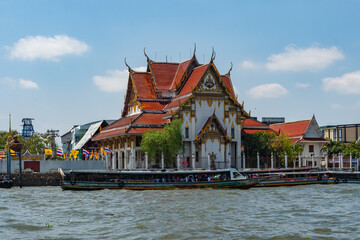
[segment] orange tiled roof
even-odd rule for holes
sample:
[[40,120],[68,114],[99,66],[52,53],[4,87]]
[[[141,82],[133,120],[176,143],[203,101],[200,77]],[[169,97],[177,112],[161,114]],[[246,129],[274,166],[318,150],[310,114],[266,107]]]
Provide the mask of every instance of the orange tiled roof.
[[164,114],[160,113],[161,114],[147,113],[143,113],[140,117],[136,119],[137,120],[132,123],[135,124],[140,125],[138,124],[147,125],[163,125],[170,122],[166,119],[163,119]]
[[158,90],[170,90],[171,86],[173,82],[176,71],[179,65],[179,63],[164,63],[152,62],[151,64],[151,68],[156,84]]
[[155,93],[151,78],[152,77],[150,73],[140,73],[136,72],[132,74],[134,82],[138,97],[141,98],[152,99],[156,99],[157,97],[157,95]]
[[257,132],[264,132],[273,133],[275,132],[269,129],[242,129],[242,134],[253,134]]
[[270,125],[270,128],[278,132],[283,132],[289,137],[296,137],[303,136],[309,126],[309,125],[311,121],[309,118],[309,120],[305,120],[293,122],[286,123],[274,124]]
[[206,70],[208,66],[208,64],[200,66],[196,68],[194,68],[194,69],[190,76],[183,87],[178,95],[178,96],[182,96],[191,93],[191,91],[195,88]]
[[140,114],[130,116],[121,118],[115,122],[113,124],[109,125],[100,131],[100,133],[99,133],[92,138],[92,141],[95,141],[107,138],[118,136],[124,134],[126,131],[126,127],[127,129],[130,125]]
[[158,111],[163,109],[165,106],[165,104],[163,104],[160,102],[154,102],[140,101],[140,103],[142,106],[143,110],[158,110]]
[[228,90],[233,98],[235,98],[235,94],[234,91],[230,78],[227,76],[223,75],[222,77],[221,75],[224,84],[225,86]]
[[171,89],[175,89],[177,84],[179,84],[181,80],[181,79],[189,65],[191,61],[191,59],[188,60],[179,64],[174,80],[171,86]]

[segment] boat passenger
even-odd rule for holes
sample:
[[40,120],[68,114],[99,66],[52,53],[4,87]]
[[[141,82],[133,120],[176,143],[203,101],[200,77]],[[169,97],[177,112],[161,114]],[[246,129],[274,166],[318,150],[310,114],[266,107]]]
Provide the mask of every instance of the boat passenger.
[[208,175],[207,180],[210,181],[211,181],[211,179]]
[[166,182],[166,179],[164,178],[162,178],[162,182]]

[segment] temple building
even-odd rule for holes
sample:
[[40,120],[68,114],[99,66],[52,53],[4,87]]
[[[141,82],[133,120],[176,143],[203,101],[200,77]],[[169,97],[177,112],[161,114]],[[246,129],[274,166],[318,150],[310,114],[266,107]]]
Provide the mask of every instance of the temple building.
[[215,54],[213,53],[208,64],[200,64],[196,58],[195,51],[191,58],[181,63],[157,62],[150,59],[144,51],[147,62],[147,68],[145,72],[137,72],[127,65],[129,71],[129,75],[125,100],[121,118],[112,124],[104,128],[91,139],[101,147],[111,149],[111,154],[106,154],[107,164],[108,169],[126,169],[145,168],[156,163],[147,162],[146,154],[141,151],[140,144],[142,135],[148,130],[160,129],[175,119],[181,119],[184,139],[184,150],[180,155],[180,167],[185,168],[207,168],[214,167],[218,168],[241,167],[241,120],[250,116],[236,99],[230,76],[231,68],[226,75],[220,75],[214,63]]

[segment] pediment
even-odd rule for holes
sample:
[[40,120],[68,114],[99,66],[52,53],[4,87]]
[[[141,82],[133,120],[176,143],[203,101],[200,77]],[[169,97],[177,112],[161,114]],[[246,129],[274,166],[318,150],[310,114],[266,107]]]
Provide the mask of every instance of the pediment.
[[214,67],[209,67],[205,73],[200,80],[195,90],[196,93],[205,93],[222,94],[226,94],[226,91],[221,82],[221,76],[212,68]]

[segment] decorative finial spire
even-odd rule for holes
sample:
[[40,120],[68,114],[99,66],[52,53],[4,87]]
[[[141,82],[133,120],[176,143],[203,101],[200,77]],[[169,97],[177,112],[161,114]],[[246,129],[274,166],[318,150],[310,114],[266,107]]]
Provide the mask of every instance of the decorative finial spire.
[[231,67],[227,73],[227,74],[225,75],[230,77],[230,72],[231,72],[233,67],[233,63],[231,61]]
[[212,47],[212,51],[211,60],[212,61],[215,59],[216,55],[215,50],[214,52],[214,47]]
[[126,56],[124,60],[126,66],[128,67],[129,72],[134,72],[131,68],[127,63],[126,60]]
[[195,56],[196,48],[196,43],[194,41],[194,48],[193,57],[192,58],[196,57]]

